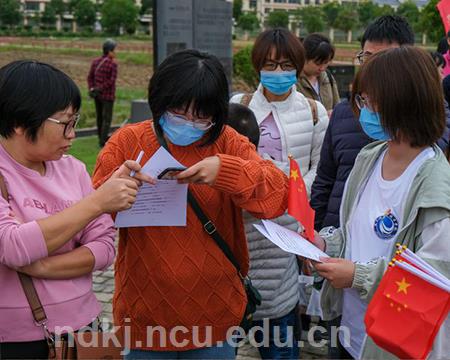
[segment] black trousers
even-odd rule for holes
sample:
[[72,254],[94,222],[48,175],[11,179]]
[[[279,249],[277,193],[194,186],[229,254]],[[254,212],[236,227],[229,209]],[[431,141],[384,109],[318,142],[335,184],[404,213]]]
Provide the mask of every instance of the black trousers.
[[99,144],[102,148],[108,139],[112,120],[113,106],[114,102],[112,101],[102,100],[97,98],[95,99],[96,115],[97,129],[99,141]]

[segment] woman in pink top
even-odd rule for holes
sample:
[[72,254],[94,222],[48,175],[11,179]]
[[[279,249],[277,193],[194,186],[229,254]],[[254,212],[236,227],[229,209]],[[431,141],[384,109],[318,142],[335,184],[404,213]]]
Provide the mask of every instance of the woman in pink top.
[[113,261],[115,254],[113,242],[115,234],[111,217],[107,213],[128,209],[134,203],[140,180],[153,181],[138,172],[134,179],[129,176],[130,170],[140,170],[139,165],[129,160],[117,170],[111,179],[96,191],[92,188],[90,178],[83,164],[71,156],[65,155],[75,137],[74,129],[78,122],[81,99],[79,89],[67,75],[52,66],[34,61],[17,61],[0,68],[0,171],[9,194],[9,199],[0,198],[0,358],[48,358],[48,349],[42,327],[36,325],[16,271],[23,272],[33,277],[33,281],[48,318],[48,328],[50,332],[58,332],[58,327],[68,327],[75,331],[91,323],[99,314],[101,309],[92,290],[92,271],[106,269]]

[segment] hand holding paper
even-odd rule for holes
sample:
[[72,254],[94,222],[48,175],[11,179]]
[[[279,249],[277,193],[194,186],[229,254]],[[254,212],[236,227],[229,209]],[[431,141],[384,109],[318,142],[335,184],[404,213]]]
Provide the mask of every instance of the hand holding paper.
[[266,220],[262,220],[263,225],[254,224],[254,227],[259,231],[267,238],[283,250],[321,263],[320,257],[325,258],[329,256],[300,235],[293,231],[285,228],[271,221]]

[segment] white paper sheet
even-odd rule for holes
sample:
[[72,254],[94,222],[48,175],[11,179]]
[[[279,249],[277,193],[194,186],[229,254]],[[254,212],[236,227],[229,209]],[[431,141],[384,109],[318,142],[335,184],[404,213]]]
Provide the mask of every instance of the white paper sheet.
[[291,230],[285,228],[271,221],[266,220],[262,220],[263,226],[256,224],[253,226],[267,238],[283,250],[321,263],[319,257],[328,257],[328,255],[319,249],[307,240],[297,233]]
[[[187,192],[188,184],[179,184],[174,180],[157,180],[157,185],[143,184],[138,192],[136,201],[130,209],[117,213],[115,224],[118,228],[125,227],[164,226],[186,226]],[[172,156],[166,149],[161,146],[143,167],[141,171],[155,178],[165,169],[169,167],[185,167],[175,159]]]

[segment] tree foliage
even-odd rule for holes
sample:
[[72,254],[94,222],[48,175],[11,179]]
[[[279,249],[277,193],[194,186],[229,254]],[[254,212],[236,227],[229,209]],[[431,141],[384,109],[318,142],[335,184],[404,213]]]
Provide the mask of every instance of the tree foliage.
[[359,21],[362,27],[367,27],[371,21],[372,21],[377,17],[378,13],[378,9],[379,7],[370,0],[366,1],[364,1],[359,4],[358,9],[358,15]]
[[358,22],[358,15],[357,8],[351,4],[343,4],[339,12],[336,19],[335,26],[339,29],[347,32],[352,30],[358,27],[359,23]]
[[54,27],[54,26],[56,22],[56,12],[55,8],[50,4],[52,3],[48,3],[45,7],[40,19],[41,23],[47,27]]
[[233,72],[236,77],[242,80],[246,83],[252,88],[256,88],[258,84],[258,78],[256,73],[252,65],[251,58],[252,46],[247,46],[236,53],[233,57]]
[[321,7],[315,7],[309,6],[311,7],[305,7],[299,11],[299,15],[302,20],[303,25],[308,33],[318,32],[322,32],[325,28],[325,19],[324,13]]
[[11,27],[19,25],[22,21],[22,15],[20,9],[20,5],[19,1],[15,0],[0,0],[0,23],[4,26]]
[[341,9],[340,5],[336,2],[332,1],[334,2],[329,2],[323,5],[322,8],[323,14],[324,12],[326,22],[329,27],[334,28],[336,27],[336,22]]
[[420,14],[419,26],[427,35],[431,41],[438,42],[445,34],[445,30],[440,17],[439,13],[436,8],[438,0],[430,0],[426,6],[422,10]]
[[142,15],[147,14],[151,14],[153,10],[153,0],[142,0],[141,4],[140,13]]
[[410,24],[414,31],[418,31],[419,29],[419,24],[420,12],[415,3],[411,0],[407,0],[407,1],[399,5],[397,9],[397,14],[404,17],[408,22]]
[[66,10],[67,7],[63,0],[51,0],[46,7],[47,8],[48,6],[52,7],[55,13],[55,14],[60,16],[63,15]]
[[267,21],[267,25],[272,28],[280,27],[283,28],[288,28],[289,22],[289,16],[287,11],[272,11],[268,16]]
[[89,0],[79,0],[74,6],[74,17],[76,20],[77,24],[83,27],[93,27],[96,20],[96,11],[95,6],[93,2]]
[[106,0],[101,8],[102,16],[101,23],[104,29],[109,33],[116,35],[120,34],[120,28],[124,29],[129,34],[133,34],[136,30],[138,19],[138,9],[135,5],[133,0]]
[[236,22],[238,22],[240,18],[243,14],[242,12],[243,2],[242,0],[233,0],[233,17]]
[[251,31],[258,28],[259,26],[259,21],[255,13],[246,13],[246,14],[242,14],[239,19],[237,25],[238,27],[245,31]]

